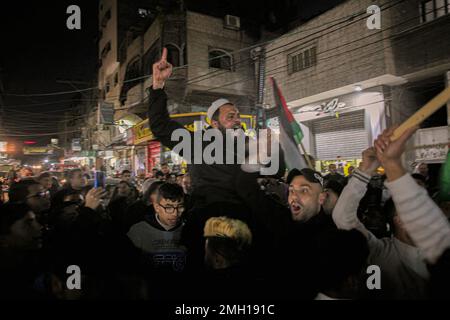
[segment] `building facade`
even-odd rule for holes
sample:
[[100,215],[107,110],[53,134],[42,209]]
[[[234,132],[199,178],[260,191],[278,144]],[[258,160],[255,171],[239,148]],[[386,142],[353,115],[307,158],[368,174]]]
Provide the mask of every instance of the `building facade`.
[[114,119],[116,124],[111,146],[114,150],[115,157],[110,160],[109,166],[117,170],[130,169],[137,173],[148,173],[162,161],[171,161],[172,157],[169,151],[156,142],[150,132],[147,120],[148,99],[146,91],[152,84],[152,66],[159,58],[163,47],[168,48],[168,60],[174,67],[173,75],[166,85],[166,91],[169,98],[168,105],[169,113],[180,116],[178,120],[183,121],[200,120],[211,103],[218,98],[227,98],[238,106],[243,114],[251,114],[253,110],[255,90],[254,85],[254,67],[249,50],[242,51],[256,41],[239,28],[239,17],[217,18],[181,9],[169,13],[159,12],[146,29],[134,38],[124,38],[121,47],[123,48],[118,75],[118,86],[105,95],[105,101],[115,105]]
[[[305,134],[303,142],[307,152],[315,157],[317,169],[324,170],[330,162],[342,162],[355,165],[360,161],[361,151],[368,147],[382,130],[389,125],[402,122],[445,87],[450,58],[449,52],[450,40],[442,36],[450,31],[450,9],[448,1],[362,1],[347,1],[294,29],[267,45],[267,77],[273,76],[279,84],[289,106],[300,123]],[[443,107],[434,118],[423,124],[423,128],[431,126],[440,132],[448,126],[448,111]],[[377,10],[381,21],[380,29],[368,28],[368,21]],[[267,79],[265,101],[267,106],[274,105],[269,79]],[[419,159],[413,151],[406,157],[411,162]],[[367,11],[373,5],[377,5],[376,11]]]

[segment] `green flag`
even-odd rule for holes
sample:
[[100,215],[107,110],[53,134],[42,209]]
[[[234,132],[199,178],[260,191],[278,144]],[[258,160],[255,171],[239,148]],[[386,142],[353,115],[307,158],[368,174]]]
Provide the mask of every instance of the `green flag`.
[[441,201],[450,201],[450,149],[449,149],[446,160],[441,169],[440,180],[440,192],[439,197]]

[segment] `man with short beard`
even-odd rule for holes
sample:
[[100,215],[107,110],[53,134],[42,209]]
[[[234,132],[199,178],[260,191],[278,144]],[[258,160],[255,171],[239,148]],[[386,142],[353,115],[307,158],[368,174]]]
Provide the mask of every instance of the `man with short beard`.
[[[203,208],[207,207],[213,204],[220,207],[224,204],[240,206],[242,203],[235,191],[234,181],[236,176],[240,171],[240,164],[225,164],[226,155],[229,151],[235,155],[235,150],[226,150],[225,136],[227,129],[237,130],[241,128],[240,114],[238,108],[232,103],[225,99],[219,99],[212,103],[208,110],[207,115],[210,120],[210,127],[205,131],[212,130],[219,130],[223,135],[224,148],[223,157],[223,164],[214,163],[210,165],[204,163],[189,165],[189,169],[192,179],[192,196],[195,200],[196,207]],[[172,70],[172,65],[167,62],[167,51],[164,47],[161,59],[153,65],[153,85],[149,90],[149,105],[148,114],[150,129],[157,139],[165,146],[172,149],[180,142],[178,141],[172,141],[171,136],[177,129],[188,131],[181,124],[171,119],[167,110],[167,102],[168,98],[164,90],[165,82],[171,76]],[[193,140],[193,136],[191,133],[191,158],[193,158],[195,150]],[[203,143],[201,149],[202,155],[204,150],[210,143]],[[280,161],[280,168],[279,172],[284,173],[284,168],[282,168],[282,161]],[[200,235],[201,235],[203,227],[200,227]]]
[[283,206],[264,194],[260,189],[256,181],[256,174],[252,177],[248,174],[239,175],[236,181],[241,198],[250,209],[252,225],[255,236],[254,244],[256,251],[256,260],[255,267],[262,268],[268,278],[268,292],[284,292],[281,287],[291,282],[292,287],[298,288],[296,299],[312,299],[317,293],[315,285],[317,284],[316,271],[317,252],[313,249],[315,244],[325,232],[336,229],[330,215],[326,215],[322,207],[326,196],[323,191],[323,178],[321,174],[309,168],[300,170],[296,169],[291,170],[287,178],[287,183],[289,187],[288,202],[288,207]]

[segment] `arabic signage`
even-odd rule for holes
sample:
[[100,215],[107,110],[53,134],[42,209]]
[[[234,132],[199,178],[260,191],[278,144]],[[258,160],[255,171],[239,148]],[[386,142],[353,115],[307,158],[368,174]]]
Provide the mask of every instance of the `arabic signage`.
[[335,116],[337,112],[342,110],[346,108],[347,107],[346,103],[342,102],[341,101],[340,103],[338,98],[333,99],[333,100],[316,105],[311,106],[311,105],[301,107],[294,112],[297,114],[299,114],[308,112],[315,113],[315,116],[326,115],[330,115]]
[[442,127],[438,127],[422,129],[418,130],[415,137],[416,161],[421,162],[437,162],[441,163],[445,161],[448,151],[448,143],[450,135],[450,130],[448,126],[444,126]]

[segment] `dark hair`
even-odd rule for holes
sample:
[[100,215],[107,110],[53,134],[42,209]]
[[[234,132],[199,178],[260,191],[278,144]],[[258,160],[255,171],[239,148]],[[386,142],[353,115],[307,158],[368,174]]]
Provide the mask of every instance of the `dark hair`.
[[159,186],[158,191],[158,202],[163,198],[168,200],[177,201],[184,200],[184,193],[182,187],[177,184],[173,183],[164,183]]
[[24,203],[13,203],[9,202],[0,206],[0,235],[9,235],[11,226],[17,221],[23,218],[28,212],[32,211],[28,205]]
[[320,291],[331,290],[339,290],[348,278],[352,276],[358,276],[366,265],[366,262],[369,255],[369,250],[367,240],[362,233],[356,230],[339,230],[335,229],[324,233],[318,238],[316,242],[318,281]]
[[67,179],[72,179],[74,176],[76,172],[78,172],[82,173],[82,170],[78,168],[74,168],[76,169],[72,169],[68,171],[67,175]]
[[414,179],[422,181],[425,185],[426,183],[426,179],[423,175],[418,173],[415,173],[411,175]]
[[79,191],[72,189],[66,188],[64,188],[55,193],[51,200],[51,205],[52,211],[57,210],[62,207],[64,200],[65,197],[72,195],[79,195],[83,194]]
[[51,174],[48,172],[42,172],[37,178],[38,182],[39,181],[44,178],[51,178]]
[[124,174],[127,173],[131,174],[131,171],[129,170],[123,170],[121,173],[122,176]]
[[145,203],[149,204],[150,196],[154,193],[158,191],[159,186],[160,186],[166,182],[160,181],[154,181],[147,189],[143,195],[143,198],[142,198]]
[[125,184],[129,187],[130,191],[130,195],[129,198],[133,200],[132,201],[136,200],[137,196],[137,194],[136,190],[133,185],[129,183],[126,181],[123,180],[119,182],[114,188],[110,201],[112,201],[118,198],[118,189],[120,184]]
[[157,171],[155,174],[155,178],[160,177],[164,177],[164,173],[161,171]]
[[29,178],[27,179],[23,179],[18,182],[13,183],[9,191],[9,202],[13,203],[18,202],[25,202],[29,192],[28,188],[33,185],[41,185],[36,180]]
[[213,120],[218,122],[219,120],[220,110],[220,106],[213,114],[211,120],[211,121]]

